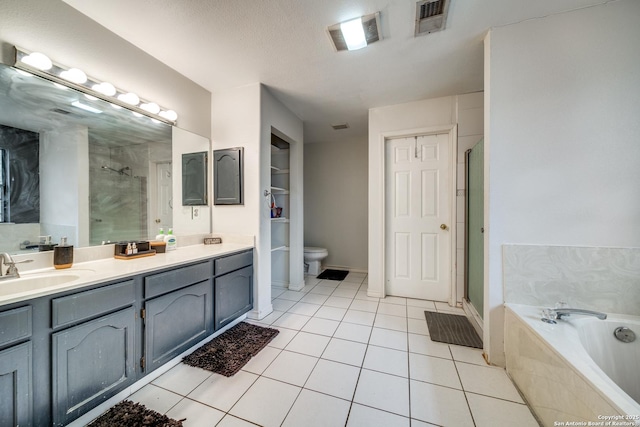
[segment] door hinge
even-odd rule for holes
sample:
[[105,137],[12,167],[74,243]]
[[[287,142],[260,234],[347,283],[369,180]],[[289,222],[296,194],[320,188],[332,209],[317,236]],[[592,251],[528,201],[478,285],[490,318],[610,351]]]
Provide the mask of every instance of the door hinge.
[[142,370],[145,370],[145,357],[143,357],[145,356],[141,357],[140,362],[140,366]]
[[141,319],[145,319],[146,317],[146,311],[144,308],[140,310],[140,315]]

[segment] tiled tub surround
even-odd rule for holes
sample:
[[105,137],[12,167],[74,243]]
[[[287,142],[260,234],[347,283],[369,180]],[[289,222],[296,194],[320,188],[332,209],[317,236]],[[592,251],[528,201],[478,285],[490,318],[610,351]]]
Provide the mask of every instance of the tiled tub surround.
[[640,248],[613,248],[529,245],[503,245],[504,283],[504,300],[508,303],[553,307],[558,301],[564,301],[571,307],[582,308],[611,313],[616,313],[640,316]]
[[[553,325],[541,321],[541,311],[539,307],[515,304],[506,304],[505,323],[505,346],[507,370],[540,420],[547,426],[554,426],[556,422],[597,422],[606,421],[602,416],[640,416],[640,405],[609,378],[590,356],[581,341],[580,333],[596,341],[601,340],[600,349],[610,357],[622,359],[622,363],[630,365],[622,368],[620,374],[627,377],[620,380],[629,383],[624,386],[632,392],[637,386],[640,369],[640,342],[625,344],[618,341],[607,331],[603,337],[597,337],[600,328],[612,325],[626,325],[640,332],[640,318],[635,316],[611,315],[604,321],[589,317],[576,316]],[[640,420],[634,420],[636,425],[640,425]],[[623,417],[620,421],[631,422]]]

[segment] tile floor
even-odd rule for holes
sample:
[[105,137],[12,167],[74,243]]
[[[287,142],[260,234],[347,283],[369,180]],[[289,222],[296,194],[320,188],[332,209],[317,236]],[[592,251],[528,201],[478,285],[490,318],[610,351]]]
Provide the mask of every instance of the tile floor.
[[325,281],[307,277],[307,285],[300,293],[279,288],[272,289],[274,312],[256,324],[276,327],[281,333],[238,373],[229,378],[180,363],[129,398],[175,419],[186,418],[185,427],[208,426],[229,427],[272,426],[295,427],[410,427],[443,426],[466,427],[539,426],[503,369],[486,365],[480,350],[430,341],[423,310],[463,313],[461,309],[453,308],[443,303],[394,297],[382,299],[366,297],[367,278],[365,274],[350,273],[343,282]]

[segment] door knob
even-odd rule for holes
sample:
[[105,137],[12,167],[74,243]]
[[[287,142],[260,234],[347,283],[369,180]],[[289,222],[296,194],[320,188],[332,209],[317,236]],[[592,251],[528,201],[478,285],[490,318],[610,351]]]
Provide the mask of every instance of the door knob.
[[449,227],[445,224],[441,224],[440,227],[442,230],[447,230],[448,228]]

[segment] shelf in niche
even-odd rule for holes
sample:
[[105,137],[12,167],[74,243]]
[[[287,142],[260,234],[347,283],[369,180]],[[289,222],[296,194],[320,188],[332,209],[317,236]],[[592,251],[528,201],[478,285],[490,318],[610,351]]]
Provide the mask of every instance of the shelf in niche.
[[289,190],[283,188],[277,187],[271,187],[271,192],[274,194],[289,194]]
[[285,217],[281,217],[279,218],[271,218],[272,223],[288,223],[291,221],[287,218]]
[[273,172],[277,172],[281,170],[281,169],[274,166],[271,166],[272,173]]
[[280,246],[271,249],[271,252],[282,251],[289,251],[289,247],[287,246]]
[[272,173],[273,175],[284,174],[289,174],[290,170],[288,169],[282,169],[276,168],[272,166]]

